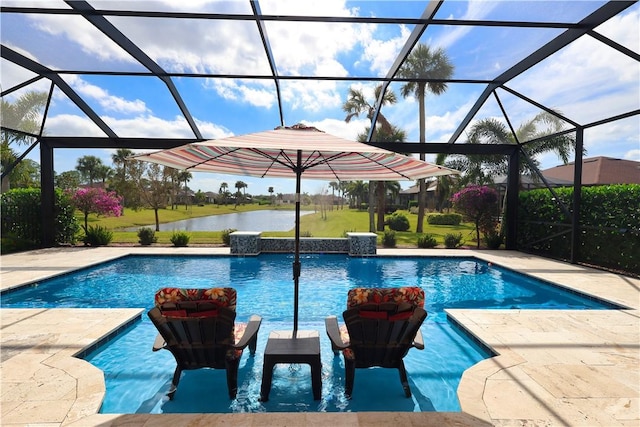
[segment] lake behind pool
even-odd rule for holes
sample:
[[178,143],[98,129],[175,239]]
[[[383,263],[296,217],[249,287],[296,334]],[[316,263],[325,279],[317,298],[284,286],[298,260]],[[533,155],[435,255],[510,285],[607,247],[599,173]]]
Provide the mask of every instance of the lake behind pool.
[[[193,218],[159,225],[160,231],[219,231],[227,229],[234,229],[238,231],[256,231],[260,232],[269,231],[285,231],[292,230],[295,226],[295,211],[291,210],[259,210],[254,211],[225,214]],[[126,228],[125,231],[138,231],[139,227]],[[313,213],[313,211],[301,211],[301,216]]]

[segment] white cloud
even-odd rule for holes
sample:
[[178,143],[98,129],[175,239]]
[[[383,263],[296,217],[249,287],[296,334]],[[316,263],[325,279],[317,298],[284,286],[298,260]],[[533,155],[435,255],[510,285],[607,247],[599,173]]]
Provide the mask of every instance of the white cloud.
[[208,79],[205,84],[205,87],[213,87],[218,94],[225,99],[239,102],[242,101],[254,106],[267,108],[271,108],[276,102],[276,98],[274,85],[271,81],[267,82],[257,82],[253,85],[241,84],[238,80],[224,79]]
[[342,96],[337,90],[336,83],[331,81],[285,81],[281,85],[282,98],[293,111],[299,110],[313,112],[340,107],[343,101]]
[[63,42],[72,45],[79,45],[82,51],[101,61],[114,60],[126,62],[134,62],[131,56],[127,53],[115,43],[96,29],[91,23],[82,17],[69,15],[30,15],[29,17],[33,20],[37,28],[46,33],[56,36],[64,36],[66,40]]
[[629,160],[640,161],[640,148],[636,149],[633,149],[624,154],[623,158],[627,160]]
[[[634,110],[640,107],[639,87],[640,73],[637,62],[589,36],[583,36],[578,40],[525,73],[507,85],[543,104],[560,110],[568,117],[584,124],[610,116]],[[626,42],[634,44],[630,40],[640,32],[640,20],[636,11],[627,15],[613,17],[607,25],[617,28],[626,33],[623,37]]]
[[[465,37],[469,32],[473,30],[473,27],[469,26],[455,26],[449,28],[438,37],[433,40],[429,43],[431,47],[447,49],[455,44],[459,40]],[[450,16],[451,19],[474,20],[481,20],[485,17],[490,14],[493,9],[498,6],[498,2],[473,1],[469,1],[467,10],[465,12],[461,17]]]
[[98,86],[91,84],[76,76],[71,76],[67,78],[68,83],[81,95],[94,100],[106,111],[116,112],[125,114],[138,113],[136,114],[149,112],[144,101],[137,99],[130,101],[123,98],[111,95],[107,90]]
[[396,37],[383,40],[374,38],[373,34],[369,35],[369,39],[363,41],[363,50],[362,59],[370,63],[372,72],[376,75],[385,76],[396,59],[403,46],[405,45],[407,38],[410,34],[410,30],[404,25],[400,25],[400,34]]

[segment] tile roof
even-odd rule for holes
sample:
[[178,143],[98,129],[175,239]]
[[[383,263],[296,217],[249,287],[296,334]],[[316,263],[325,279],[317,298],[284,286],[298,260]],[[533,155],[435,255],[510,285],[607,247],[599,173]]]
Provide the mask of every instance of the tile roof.
[[[600,156],[583,160],[582,173],[582,185],[613,184],[626,184],[635,183],[640,184],[640,162]],[[541,171],[545,177],[573,181],[574,167],[574,161],[565,165],[561,165]]]

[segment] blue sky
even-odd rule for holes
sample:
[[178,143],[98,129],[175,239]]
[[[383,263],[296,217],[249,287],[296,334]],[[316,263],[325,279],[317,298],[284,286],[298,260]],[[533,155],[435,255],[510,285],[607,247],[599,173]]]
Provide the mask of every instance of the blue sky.
[[[582,124],[640,108],[640,68],[636,62],[587,35],[508,83],[510,87]],[[385,76],[411,31],[411,26],[268,22],[267,29],[280,75],[304,75]],[[269,74],[269,68],[253,23],[149,19],[110,16],[109,20],[167,71]],[[54,69],[73,69],[145,71],[142,66],[83,19],[75,16],[16,15],[2,14],[1,34],[3,44]],[[154,78],[70,75],[64,79],[74,88],[118,135],[136,137],[193,137],[165,85]],[[273,82],[267,80],[251,81],[178,78],[173,80],[204,137],[216,138],[271,129],[280,124]],[[431,26],[419,41],[445,49],[455,67],[454,79],[492,79],[559,34],[563,30],[522,28]],[[337,82],[285,81],[281,84],[286,125],[303,122],[344,138],[355,138],[367,125],[366,116],[345,124],[342,108],[350,86],[364,90],[372,101],[374,84]],[[603,1],[533,2],[509,1],[487,2],[445,1],[435,17],[444,18],[514,20],[538,19],[561,22],[577,21],[595,10]],[[259,2],[263,14],[345,16],[420,17],[427,1],[370,1],[366,2],[274,0]],[[427,142],[446,142],[483,89],[482,85],[450,84],[446,94],[427,97]],[[587,157],[602,156],[640,160],[640,120],[637,116],[585,131]],[[56,90],[46,125],[46,134],[64,136],[105,136],[62,92]],[[202,11],[221,13],[250,13],[249,1],[188,1],[89,2],[96,8]],[[192,190],[217,191],[221,182],[245,181],[251,194],[265,194],[271,185],[277,194],[294,192],[294,180],[249,178],[237,176],[197,173],[189,184]],[[637,3],[596,30],[633,51],[639,52],[640,8]],[[391,84],[399,102],[382,110],[390,121],[407,132],[410,143],[419,141],[418,105],[414,98],[402,98],[399,84]],[[79,156],[96,155],[110,166],[112,150],[58,150],[54,153],[56,173],[74,169]],[[515,126],[536,115],[540,110],[502,91],[500,96]],[[0,82],[4,91],[34,75],[2,59]],[[2,5],[67,7],[62,1],[6,1]],[[503,117],[492,97],[475,118]],[[324,182],[303,181],[303,191],[317,193],[327,186]],[[8,100],[28,90],[49,90],[49,84],[43,81],[9,95]],[[560,163],[554,154],[539,158],[544,168]]]

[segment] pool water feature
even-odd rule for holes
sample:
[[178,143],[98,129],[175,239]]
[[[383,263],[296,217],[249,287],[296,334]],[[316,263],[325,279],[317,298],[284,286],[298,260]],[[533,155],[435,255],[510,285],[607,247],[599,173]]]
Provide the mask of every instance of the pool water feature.
[[[491,355],[447,320],[444,308],[526,308],[603,309],[611,306],[563,290],[509,270],[472,258],[416,257],[388,257],[352,258],[342,255],[303,255],[300,283],[300,329],[312,329],[321,331],[323,374],[322,401],[313,401],[308,365],[276,365],[269,403],[258,402],[262,370],[262,355],[270,330],[291,330],[293,315],[291,265],[292,255],[262,255],[257,257],[195,256],[130,256],[45,281],[23,289],[2,294],[2,307],[152,307],[154,291],[163,286],[194,287],[233,286],[238,292],[237,321],[247,320],[252,313],[263,317],[256,356],[243,355],[238,376],[239,384],[238,399],[231,401],[227,397],[224,371],[205,370],[185,371],[173,401],[165,398],[176,363],[168,351],[152,352],[151,347],[157,331],[145,315],[122,335],[86,355],[85,359],[104,371],[108,391],[101,412],[110,413],[356,411],[459,411],[456,390],[462,373],[472,365]],[[345,308],[347,290],[357,286],[421,286],[425,291],[428,317],[422,328],[427,349],[420,351],[412,348],[405,360],[413,397],[405,399],[396,369],[357,370],[353,399],[344,399],[344,369],[342,357],[334,357],[324,331],[324,318],[328,315],[340,315]]]

